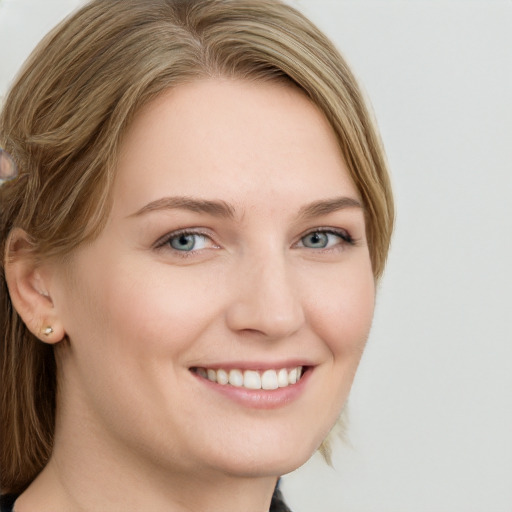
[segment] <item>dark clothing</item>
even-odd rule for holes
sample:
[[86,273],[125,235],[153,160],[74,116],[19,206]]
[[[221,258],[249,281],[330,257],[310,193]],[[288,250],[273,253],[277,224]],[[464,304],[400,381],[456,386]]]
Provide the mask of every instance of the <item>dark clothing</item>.
[[[291,512],[284,502],[280,491],[277,485],[272,498],[271,506],[269,512]],[[11,494],[7,495],[0,496],[0,512],[13,512],[13,507],[15,502],[18,497],[19,496]]]
[[11,494],[9,495],[4,495],[0,496],[0,512],[12,512],[14,504],[18,496],[16,495]]
[[279,489],[279,481],[274,491],[269,512],[292,512],[285,503],[283,499],[281,491]]

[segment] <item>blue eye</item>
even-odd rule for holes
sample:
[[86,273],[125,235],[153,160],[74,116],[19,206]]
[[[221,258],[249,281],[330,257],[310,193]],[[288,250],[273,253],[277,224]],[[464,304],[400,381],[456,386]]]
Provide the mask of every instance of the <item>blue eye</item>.
[[313,231],[301,238],[300,242],[303,247],[314,249],[323,249],[328,248],[345,243],[352,243],[351,237],[346,233],[340,233],[332,231]]
[[175,250],[184,252],[188,252],[205,248],[206,246],[207,237],[203,235],[195,233],[180,233],[168,239],[167,243]]
[[314,232],[310,233],[301,239],[302,243],[305,247],[312,248],[324,248],[328,246],[329,240],[328,234],[323,232]]

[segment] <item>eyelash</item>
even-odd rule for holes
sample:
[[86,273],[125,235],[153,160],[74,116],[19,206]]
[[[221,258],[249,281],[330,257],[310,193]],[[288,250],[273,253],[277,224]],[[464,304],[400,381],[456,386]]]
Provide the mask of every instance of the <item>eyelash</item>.
[[[191,257],[201,249],[193,249],[189,251],[180,251],[170,246],[170,241],[181,236],[201,236],[207,238],[215,245],[215,243],[210,235],[203,231],[198,231],[186,229],[170,232],[157,241],[154,245],[155,249],[164,249],[166,247],[179,257],[184,258]],[[299,239],[294,245],[302,242],[307,237],[313,234],[320,234],[333,235],[340,238],[340,243],[332,247],[318,248],[309,248],[302,244],[302,248],[326,252],[336,250],[339,246],[348,245],[354,246],[358,242],[345,230],[319,227],[305,233]]]

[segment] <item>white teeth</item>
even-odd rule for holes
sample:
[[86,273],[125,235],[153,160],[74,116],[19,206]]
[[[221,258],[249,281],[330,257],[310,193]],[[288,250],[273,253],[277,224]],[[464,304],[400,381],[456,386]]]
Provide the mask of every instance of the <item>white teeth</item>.
[[244,378],[242,373],[240,370],[234,369],[229,372],[229,382],[232,386],[239,387],[243,386],[244,382]]
[[289,370],[285,368],[277,369],[270,369],[262,372],[254,370],[248,370],[232,369],[228,372],[222,369],[200,368],[195,369],[197,374],[213,382],[223,385],[230,385],[236,387],[243,387],[247,389],[256,390],[260,389],[267,390],[273,390],[295,384],[301,379],[303,367],[299,366]]
[[267,390],[271,390],[276,389],[280,386],[278,386],[278,381],[277,374],[275,370],[266,370],[262,375],[261,379],[262,389]]
[[277,376],[278,382],[279,387],[287,387],[289,383],[288,380],[288,371],[285,369],[280,369]]
[[229,380],[227,372],[223,370],[218,370],[216,373],[217,378],[217,382],[222,385],[224,385],[228,384]]
[[247,370],[244,373],[244,387],[250,389],[261,389],[262,385],[262,380],[260,375],[257,371]]

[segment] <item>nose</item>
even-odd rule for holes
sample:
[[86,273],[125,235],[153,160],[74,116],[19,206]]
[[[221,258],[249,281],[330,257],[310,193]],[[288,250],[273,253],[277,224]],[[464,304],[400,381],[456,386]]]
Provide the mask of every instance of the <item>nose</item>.
[[232,284],[234,292],[229,306],[226,313],[226,320],[230,329],[237,332],[248,332],[257,333],[271,340],[283,339],[290,336],[299,330],[304,323],[305,317],[303,306],[298,292],[296,279],[293,270],[287,262],[284,254],[272,257],[267,253],[256,257],[249,258],[241,264],[235,273]]

